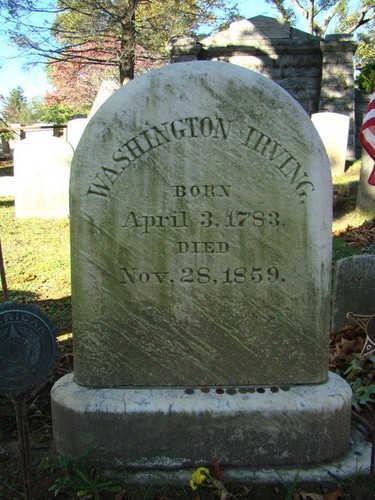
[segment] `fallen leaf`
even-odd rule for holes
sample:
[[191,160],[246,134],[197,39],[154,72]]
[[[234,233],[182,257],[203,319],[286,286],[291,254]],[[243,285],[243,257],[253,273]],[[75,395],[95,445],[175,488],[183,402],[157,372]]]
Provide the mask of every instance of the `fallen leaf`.
[[324,500],[337,500],[343,497],[345,493],[343,488],[341,487],[336,490],[332,492],[324,494]]
[[309,493],[302,490],[297,490],[295,497],[295,500],[325,500],[323,495],[315,493]]

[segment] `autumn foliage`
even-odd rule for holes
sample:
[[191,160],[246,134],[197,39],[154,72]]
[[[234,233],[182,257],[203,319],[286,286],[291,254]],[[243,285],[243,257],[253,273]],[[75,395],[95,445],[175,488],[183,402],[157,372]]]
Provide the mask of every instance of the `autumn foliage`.
[[[47,94],[45,100],[46,106],[50,107],[62,104],[67,105],[77,112],[88,112],[104,79],[117,80],[117,68],[109,64],[106,60],[107,54],[117,49],[108,44],[105,49],[100,50],[91,44],[75,48],[78,58],[67,61],[59,61],[51,63],[48,69],[48,73],[49,79],[54,86],[55,90]],[[136,64],[135,68],[136,74],[140,74],[158,66],[165,64],[164,58],[158,57],[151,57],[142,47],[136,46]],[[83,50],[85,53],[85,60],[80,59],[81,54]],[[87,60],[92,58],[92,63]]]

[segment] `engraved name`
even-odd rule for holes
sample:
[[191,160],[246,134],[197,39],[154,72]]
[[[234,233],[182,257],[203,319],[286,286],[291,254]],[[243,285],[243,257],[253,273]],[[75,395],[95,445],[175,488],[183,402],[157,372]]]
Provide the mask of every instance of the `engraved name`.
[[111,167],[107,166],[101,166],[101,171],[95,178],[89,188],[88,193],[100,196],[107,196],[116,180],[133,162],[152,150],[170,142],[184,139],[207,138],[219,140],[227,140],[231,129],[232,120],[221,118],[214,118],[206,116],[202,118],[198,117],[189,117],[178,119],[148,128],[130,139],[119,148],[113,155],[113,159],[117,164]]
[[[189,117],[178,119],[148,128],[121,145],[113,155],[114,166],[102,165],[99,172],[89,187],[88,194],[106,197],[119,176],[134,162],[147,153],[163,145],[176,141],[189,139],[204,138],[222,141],[228,139],[230,135],[235,136],[232,120],[217,117],[213,118],[207,116],[202,118],[198,117]],[[246,129],[238,129],[237,134],[242,137],[240,145],[252,150],[270,162],[272,167],[276,169],[286,180],[294,190],[299,199],[299,203],[304,204],[307,197],[315,188],[308,175],[292,154],[277,141],[268,136],[250,124]],[[216,186],[210,185],[195,186],[174,185],[174,197],[190,197],[194,198],[199,196],[214,197],[230,197],[229,185]]]
[[255,151],[263,157],[269,160],[276,169],[287,179],[289,183],[294,189],[299,198],[299,203],[303,204],[309,193],[315,190],[313,183],[310,181],[307,173],[303,171],[301,166],[293,156],[279,143],[253,127],[249,125],[246,137],[241,144]]

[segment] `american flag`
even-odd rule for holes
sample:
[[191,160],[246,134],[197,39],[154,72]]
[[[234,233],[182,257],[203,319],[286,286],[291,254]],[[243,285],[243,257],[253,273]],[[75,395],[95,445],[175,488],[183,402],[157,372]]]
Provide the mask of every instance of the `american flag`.
[[[375,91],[372,95],[370,102],[361,127],[359,135],[360,141],[363,147],[372,159],[375,161]],[[372,172],[369,177],[368,182],[370,185],[375,186],[375,164]]]

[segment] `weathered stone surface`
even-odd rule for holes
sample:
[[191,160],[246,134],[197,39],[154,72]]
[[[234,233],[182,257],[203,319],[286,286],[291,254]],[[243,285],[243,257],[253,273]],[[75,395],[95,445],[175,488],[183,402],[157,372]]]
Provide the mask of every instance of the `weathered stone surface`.
[[75,379],[79,384],[96,387],[121,386],[200,386],[256,384],[317,383],[326,381],[329,320],[332,191],[328,161],[321,140],[307,115],[287,93],[266,78],[233,65],[210,62],[197,62],[172,65],[137,78],[118,91],[100,108],[87,126],[74,157],[71,185],[72,273],[75,347]]
[[214,457],[223,466],[263,466],[292,465],[300,467],[304,465],[318,463],[340,455],[347,450],[351,411],[351,389],[343,379],[331,372],[328,382],[320,385],[296,386],[289,388],[224,388],[207,392],[165,388],[143,389],[130,388],[96,389],[81,387],[74,382],[71,375],[67,375],[55,384],[52,391],[52,409],[55,426],[54,437],[58,451],[69,458],[84,457],[106,465],[125,465],[129,468],[173,469],[211,464]]
[[350,118],[348,116],[336,113],[325,112],[313,114],[311,118],[325,146],[331,166],[332,174],[337,175],[343,174],[345,171],[345,162],[347,150],[349,127]]
[[70,167],[73,154],[73,147],[64,140],[56,137],[46,137],[38,136],[23,140],[16,146],[14,154],[15,200],[16,217],[33,217],[48,218],[65,217],[69,215],[69,189]]
[[375,255],[359,255],[341,259],[336,263],[336,272],[334,290],[333,310],[332,319],[332,331],[337,331],[346,325],[351,324],[351,320],[347,319],[346,314],[350,312],[361,315],[368,315],[375,314]]

